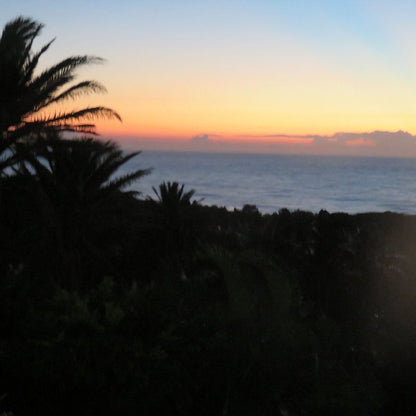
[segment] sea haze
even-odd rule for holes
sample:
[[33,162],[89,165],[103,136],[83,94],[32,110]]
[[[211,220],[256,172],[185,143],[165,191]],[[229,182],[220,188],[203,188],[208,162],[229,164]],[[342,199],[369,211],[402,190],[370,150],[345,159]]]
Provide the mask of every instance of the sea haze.
[[157,187],[162,181],[176,181],[185,184],[186,189],[196,189],[196,199],[203,198],[202,204],[224,206],[228,208],[241,208],[245,204],[255,204],[261,212],[270,213],[282,208],[306,210],[316,212],[324,209],[330,212],[344,212],[351,213],[392,211],[406,213],[416,213],[416,159],[347,157],[335,156],[313,156],[262,154],[230,154],[181,152],[161,152],[147,151],[142,153],[126,165],[124,173],[137,168],[153,168],[152,173],[138,181],[133,187],[145,196],[153,194],[152,186]]

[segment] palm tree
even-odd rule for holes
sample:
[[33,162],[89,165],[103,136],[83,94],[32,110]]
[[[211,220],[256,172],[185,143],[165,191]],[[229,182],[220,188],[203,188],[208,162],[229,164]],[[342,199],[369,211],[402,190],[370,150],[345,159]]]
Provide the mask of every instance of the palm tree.
[[195,193],[195,190],[191,189],[190,191],[184,192],[184,184],[179,186],[178,182],[171,182],[167,181],[169,182],[164,182],[159,185],[159,189],[152,187],[153,190],[157,198],[157,202],[165,208],[172,210],[176,210],[180,207],[185,207],[191,205],[191,200]]
[[196,246],[198,223],[198,207],[200,200],[192,200],[196,190],[184,191],[184,184],[181,185],[177,182],[171,182],[167,181],[160,184],[158,188],[152,187],[157,198],[146,197],[153,210],[153,219],[160,232],[161,250],[170,260],[170,269],[179,273],[182,278],[186,278],[184,268],[187,261],[186,251],[189,249]]
[[[39,140],[36,144],[36,151],[29,150],[25,154],[26,143],[17,143],[17,149],[27,162],[20,164],[19,174],[27,178],[27,191],[30,195],[32,205],[36,207],[41,229],[45,231],[44,243],[49,249],[41,249],[51,258],[56,258],[60,277],[67,280],[61,283],[79,287],[87,269],[86,263],[94,265],[93,269],[111,268],[110,260],[106,256],[109,241],[114,245],[114,238],[108,230],[117,229],[118,225],[123,219],[122,213],[130,200],[138,192],[125,189],[133,182],[150,172],[148,169],[139,169],[123,175],[115,176],[117,170],[141,152],[125,154],[116,143],[85,138],[68,140],[60,139]],[[34,258],[38,257],[43,255],[37,253]]]
[[[113,176],[119,168],[141,152],[136,152],[125,154],[116,143],[109,141],[103,142],[89,138],[67,140],[63,139],[51,139],[38,141],[35,152],[31,151],[32,146],[29,146],[29,150],[25,157],[30,168],[28,169],[24,164],[23,171],[30,176],[33,172],[36,179],[48,195],[58,203],[74,205],[85,207],[108,200],[115,196],[119,196],[121,192],[133,182],[143,176],[149,173],[149,169],[140,169],[115,178]],[[23,144],[17,147],[20,152],[24,154],[27,145]],[[137,193],[137,191],[122,192],[132,195]]]
[[[69,57],[39,73],[38,64],[40,59],[53,43],[54,39],[45,45],[37,52],[32,51],[33,42],[40,35],[43,25],[29,18],[19,17],[5,24],[0,41],[0,155],[4,155],[4,151],[11,148],[14,144],[23,138],[35,138],[49,131],[68,131],[95,134],[95,125],[91,122],[97,118],[102,117],[115,118],[121,120],[120,116],[112,109],[100,106],[84,108],[67,112],[55,110],[51,112],[51,108],[69,99],[75,99],[81,95],[106,91],[104,87],[96,81],[88,80],[72,84],[78,68],[84,65],[103,62],[102,58],[86,55]],[[0,164],[0,170],[9,163],[4,160]]]

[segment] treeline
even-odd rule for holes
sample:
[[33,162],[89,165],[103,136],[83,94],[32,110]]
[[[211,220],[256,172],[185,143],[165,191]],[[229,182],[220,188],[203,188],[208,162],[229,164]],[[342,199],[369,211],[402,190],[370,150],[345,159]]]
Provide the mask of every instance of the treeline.
[[0,408],[17,416],[38,414],[47,415],[364,415],[413,414],[415,406],[416,295],[415,274],[416,217],[390,213],[350,215],[281,210],[273,215],[261,215],[253,205],[229,213],[225,208],[203,206],[193,199],[193,193],[174,183],[163,183],[149,199],[125,190],[125,185],[147,173],[145,169],[117,178],[117,168],[130,158],[114,144],[82,139],[69,141],[52,139],[21,148],[21,161],[1,179],[0,226],[1,279],[0,284]]

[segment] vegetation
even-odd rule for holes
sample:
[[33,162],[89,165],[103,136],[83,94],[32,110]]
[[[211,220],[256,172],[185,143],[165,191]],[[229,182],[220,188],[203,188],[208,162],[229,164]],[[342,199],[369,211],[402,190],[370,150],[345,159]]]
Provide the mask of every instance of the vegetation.
[[[176,183],[163,183],[155,193],[157,198],[141,198],[128,190],[128,185],[148,172],[147,168],[116,177],[119,167],[138,154],[124,154],[116,144],[88,139],[64,140],[59,131],[78,127],[54,122],[34,125],[29,119],[37,110],[36,105],[7,122],[7,102],[2,95],[2,139],[13,156],[0,178],[0,414],[7,415],[207,415],[413,415],[415,407],[416,292],[415,277],[416,217],[390,213],[350,215],[281,210],[271,215],[263,215],[252,205],[230,212],[223,208],[204,206],[193,200],[194,192]],[[0,41],[0,66],[13,62],[4,46],[11,33],[26,49],[9,49],[25,57],[17,67],[29,73],[28,65],[37,55],[24,53],[41,28],[35,22],[21,18],[7,25]],[[1,85],[10,72],[0,70]]]
[[0,40],[0,154],[4,159],[8,149],[7,157],[0,166],[0,171],[10,163],[10,152],[13,152],[15,143],[22,140],[32,140],[49,132],[66,131],[84,133],[95,133],[95,126],[90,121],[98,117],[121,118],[114,110],[101,106],[91,107],[70,111],[62,111],[56,106],[65,101],[76,98],[83,94],[105,92],[105,87],[98,82],[89,80],[71,84],[75,77],[76,71],[80,66],[103,62],[101,58],[86,55],[69,57],[41,72],[37,70],[39,60],[52,44],[53,40],[46,44],[38,52],[32,52],[33,43],[41,32],[43,25],[31,19],[19,17],[6,24]]

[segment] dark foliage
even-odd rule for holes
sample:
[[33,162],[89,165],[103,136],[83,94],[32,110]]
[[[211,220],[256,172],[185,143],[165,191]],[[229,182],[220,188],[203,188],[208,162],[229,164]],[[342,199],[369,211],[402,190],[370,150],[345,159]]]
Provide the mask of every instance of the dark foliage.
[[[28,158],[22,172],[4,179],[4,198],[1,208],[1,232],[0,356],[2,408],[18,415],[44,414],[117,415],[277,415],[387,415],[399,408],[401,414],[411,415],[415,405],[414,392],[415,307],[414,256],[416,218],[391,213],[354,215],[281,211],[272,215],[262,215],[252,207],[230,212],[222,208],[202,206],[189,200],[164,205],[162,200],[141,200],[111,184],[123,185],[129,181],[108,179],[125,158],[114,145],[85,141],[43,143],[36,160]],[[72,257],[68,264],[61,261],[58,239]]]

